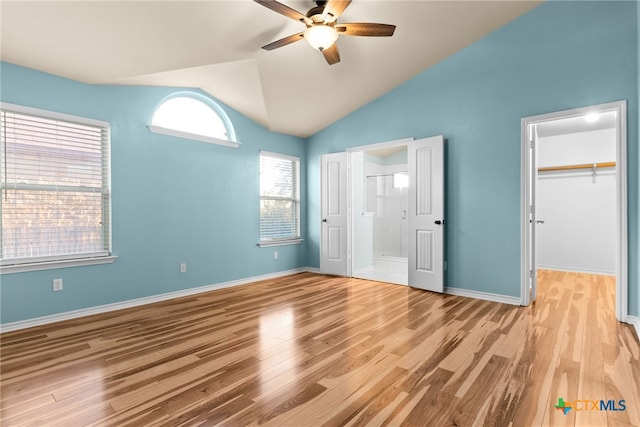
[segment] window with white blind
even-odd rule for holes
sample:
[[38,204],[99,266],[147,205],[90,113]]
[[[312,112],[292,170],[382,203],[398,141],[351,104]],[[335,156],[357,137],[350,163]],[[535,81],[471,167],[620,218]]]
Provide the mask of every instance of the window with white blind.
[[300,243],[300,209],[299,186],[299,158],[262,151],[260,155],[260,245],[265,246],[281,244]]
[[108,123],[8,104],[0,104],[0,184],[1,188],[0,217],[0,264],[3,272],[13,272],[16,266],[26,269],[53,268],[76,261],[76,265],[90,263],[113,262],[99,258],[110,258],[110,215],[109,160],[110,131]]

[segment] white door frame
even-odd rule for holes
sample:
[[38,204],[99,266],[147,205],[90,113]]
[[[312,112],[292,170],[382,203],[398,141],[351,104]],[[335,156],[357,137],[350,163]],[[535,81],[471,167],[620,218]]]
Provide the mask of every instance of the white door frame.
[[530,170],[531,154],[528,130],[530,126],[544,122],[583,115],[589,113],[601,113],[615,111],[617,119],[616,146],[616,236],[617,257],[616,264],[616,317],[619,321],[628,322],[628,262],[627,221],[627,148],[626,100],[562,111],[521,118],[521,305],[528,306],[531,301],[529,284],[530,272],[536,267],[531,264],[531,258],[532,242],[536,236],[530,236],[529,229],[530,212],[529,201],[531,196],[532,174]]

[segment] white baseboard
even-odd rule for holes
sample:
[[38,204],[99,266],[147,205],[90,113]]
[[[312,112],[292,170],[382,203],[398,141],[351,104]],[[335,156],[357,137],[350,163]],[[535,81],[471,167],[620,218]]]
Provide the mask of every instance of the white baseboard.
[[566,267],[543,265],[538,264],[537,267],[539,269],[557,271],[578,273],[587,274],[597,275],[614,276],[616,275],[615,271],[608,271],[592,270]]
[[627,323],[632,324],[630,325],[634,326],[637,338],[640,340],[640,317],[632,316],[628,315],[630,316],[627,316]]
[[408,262],[408,258],[404,257],[385,256],[381,255],[376,255],[378,256],[373,256],[373,261],[394,262],[398,263],[407,264]]
[[[8,332],[91,315],[103,313],[183,297],[230,287],[242,285],[263,280],[267,280],[303,272],[321,274],[320,269],[313,267],[305,267],[241,279],[177,291],[146,297],[72,311],[9,323],[0,325],[0,333]],[[520,305],[520,298],[484,292],[451,287],[445,287],[445,293],[458,296],[514,305]],[[627,322],[633,325],[638,336],[640,339],[640,318],[633,316],[627,316]]]
[[114,303],[92,307],[25,320],[2,324],[0,326],[0,333],[8,332],[47,324],[92,315],[138,306],[211,291],[250,283],[265,280],[286,276],[303,272],[316,272],[309,268],[300,268],[246,278],[220,283],[161,294]]
[[364,275],[373,271],[373,267],[365,267],[367,268],[363,268],[353,271],[352,276],[357,278],[362,275]]
[[483,300],[513,305],[517,305],[519,306],[521,302],[520,297],[514,297],[478,291],[468,290],[459,288],[451,287],[445,287],[444,293],[452,295]]

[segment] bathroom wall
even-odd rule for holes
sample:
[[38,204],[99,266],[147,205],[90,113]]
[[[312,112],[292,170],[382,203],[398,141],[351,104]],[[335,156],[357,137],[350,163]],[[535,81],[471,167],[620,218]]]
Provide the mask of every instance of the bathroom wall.
[[396,187],[394,180],[394,174],[407,172],[406,151],[387,157],[380,157],[369,154],[365,155],[365,167],[367,194],[367,204],[369,212],[374,212],[373,219],[373,258],[382,256],[389,257],[408,257],[408,232],[406,214],[408,207],[408,189]]

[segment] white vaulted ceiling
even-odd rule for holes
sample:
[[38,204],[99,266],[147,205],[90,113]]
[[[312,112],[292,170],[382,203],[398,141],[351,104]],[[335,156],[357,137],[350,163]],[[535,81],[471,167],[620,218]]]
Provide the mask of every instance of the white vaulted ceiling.
[[[311,135],[390,90],[422,71],[538,5],[540,1],[397,1],[353,0],[338,22],[371,22],[396,24],[394,37],[374,38],[341,36],[338,41],[341,63],[329,67],[321,54],[302,41],[271,51],[265,51],[259,48],[272,41],[303,30],[303,25],[276,13],[250,0],[216,1],[2,1],[0,12],[1,60],[88,83],[177,86],[199,88],[273,131],[305,137]],[[303,13],[315,5],[310,1],[283,1],[285,4]]]

